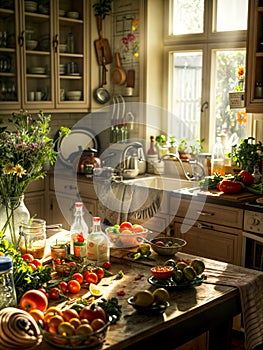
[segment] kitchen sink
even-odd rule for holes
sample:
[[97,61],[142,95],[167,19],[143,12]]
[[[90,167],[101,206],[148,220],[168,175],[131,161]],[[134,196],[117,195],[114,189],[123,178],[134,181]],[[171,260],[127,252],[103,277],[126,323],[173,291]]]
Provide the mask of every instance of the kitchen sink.
[[133,179],[125,180],[123,180],[123,183],[133,185],[162,190],[169,191],[173,191],[178,190],[184,188],[192,188],[197,186],[197,183],[195,181],[191,181],[187,180],[168,177],[162,176],[152,176],[148,177],[145,177]]

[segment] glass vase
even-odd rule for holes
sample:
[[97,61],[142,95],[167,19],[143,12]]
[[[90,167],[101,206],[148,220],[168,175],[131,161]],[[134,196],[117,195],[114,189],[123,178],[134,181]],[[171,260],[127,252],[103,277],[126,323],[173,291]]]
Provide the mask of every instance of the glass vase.
[[22,221],[30,221],[30,214],[24,202],[24,195],[22,195],[18,197],[1,198],[0,213],[0,229],[4,234],[4,238],[14,245],[15,248],[17,248],[17,243],[19,236],[19,227]]

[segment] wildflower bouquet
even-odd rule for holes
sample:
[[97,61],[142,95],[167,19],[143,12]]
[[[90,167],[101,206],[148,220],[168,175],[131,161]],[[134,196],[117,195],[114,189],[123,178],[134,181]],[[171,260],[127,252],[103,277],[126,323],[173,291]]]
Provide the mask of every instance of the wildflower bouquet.
[[236,75],[238,81],[238,85],[235,87],[235,91],[242,91],[244,90],[245,76],[245,68],[242,64],[241,66],[239,66],[237,70]]
[[[51,115],[45,116],[41,110],[35,120],[27,111],[21,111],[17,114],[13,113],[7,125],[0,127],[0,147],[1,151],[0,164],[0,196],[2,201],[2,205],[6,206],[6,213],[7,219],[4,226],[0,228],[4,233],[8,226],[11,226],[11,221],[15,207],[7,208],[7,203],[10,198],[18,198],[23,195],[27,187],[31,182],[43,177],[47,174],[44,166],[48,160],[52,166],[56,159],[57,154],[54,150],[54,140],[49,138]],[[60,137],[66,135],[70,130],[62,127],[60,130]]]

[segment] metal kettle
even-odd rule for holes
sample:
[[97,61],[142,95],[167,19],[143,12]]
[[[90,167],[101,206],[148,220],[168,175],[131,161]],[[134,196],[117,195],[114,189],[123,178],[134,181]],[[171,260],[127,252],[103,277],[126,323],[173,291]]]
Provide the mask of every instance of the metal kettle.
[[99,157],[94,156],[98,153],[96,149],[89,148],[86,150],[82,150],[82,148],[76,157],[74,162],[73,163],[73,169],[79,174],[84,174],[88,171],[86,170],[88,166],[95,168],[100,168],[101,166],[101,162],[99,158]]

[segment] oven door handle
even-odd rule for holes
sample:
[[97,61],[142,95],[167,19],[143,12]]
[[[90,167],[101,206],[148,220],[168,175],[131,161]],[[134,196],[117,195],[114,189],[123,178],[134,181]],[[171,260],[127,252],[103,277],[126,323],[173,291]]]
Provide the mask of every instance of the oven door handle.
[[252,239],[253,240],[257,242],[263,243],[263,236],[259,236],[252,233],[246,232],[244,232],[242,233],[243,237]]

